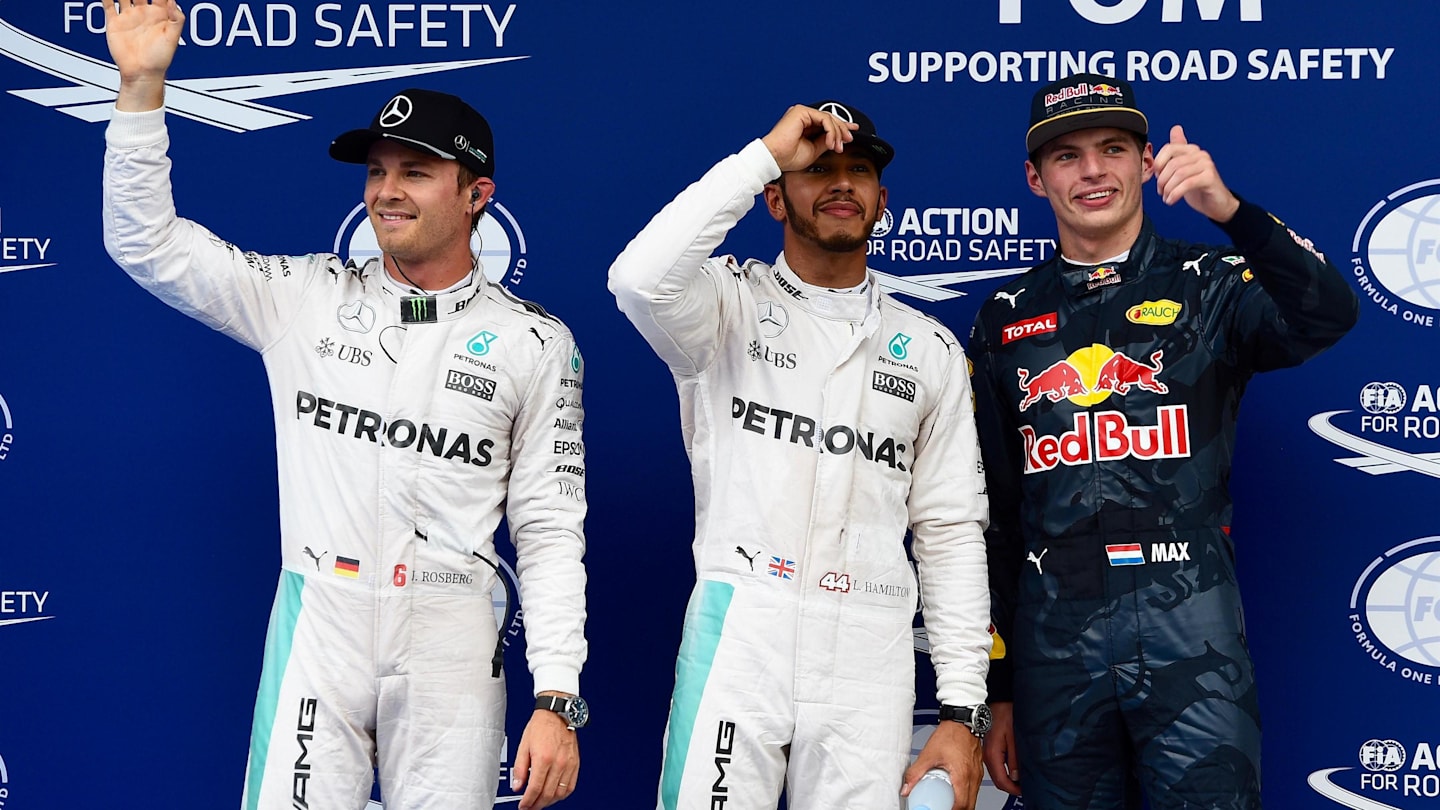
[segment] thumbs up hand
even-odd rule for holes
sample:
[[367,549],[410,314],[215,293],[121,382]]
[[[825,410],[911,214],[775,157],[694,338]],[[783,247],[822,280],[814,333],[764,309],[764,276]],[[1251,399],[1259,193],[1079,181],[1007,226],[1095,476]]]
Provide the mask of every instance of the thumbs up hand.
[[1154,161],[1154,171],[1158,191],[1166,205],[1173,205],[1182,199],[1194,210],[1214,220],[1221,222],[1228,221],[1239,207],[1239,201],[1229,190],[1221,179],[1209,153],[1188,141],[1181,125],[1171,127],[1169,143],[1161,148]]

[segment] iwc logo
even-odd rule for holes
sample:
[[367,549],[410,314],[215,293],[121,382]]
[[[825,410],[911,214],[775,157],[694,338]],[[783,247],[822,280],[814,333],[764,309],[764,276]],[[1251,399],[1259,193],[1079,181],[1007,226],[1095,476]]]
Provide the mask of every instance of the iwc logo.
[[1351,273],[1362,295],[1391,315],[1423,327],[1435,327],[1436,311],[1440,309],[1440,180],[1427,180],[1395,191],[1373,207],[1358,226],[1352,245]]
[[1352,592],[1348,616],[1351,632],[1360,650],[1376,664],[1408,682],[1432,687],[1440,681],[1440,535],[1411,541],[1392,548],[1376,559],[1362,572]]
[[[527,268],[525,237],[513,214],[496,199],[491,198],[475,232],[471,237],[471,251],[478,256],[483,272],[487,278],[508,288],[514,288],[522,282]],[[333,251],[343,259],[359,265],[371,258],[379,257],[382,253],[363,203],[354,207],[348,214],[337,232]]]

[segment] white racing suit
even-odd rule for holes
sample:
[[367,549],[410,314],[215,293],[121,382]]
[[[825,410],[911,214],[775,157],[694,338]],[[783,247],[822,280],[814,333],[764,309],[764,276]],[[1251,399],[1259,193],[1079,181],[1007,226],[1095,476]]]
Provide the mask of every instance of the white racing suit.
[[913,619],[917,602],[916,574],[907,560],[903,538],[910,525],[941,701],[962,706],[983,702],[990,644],[983,530],[988,516],[965,357],[957,339],[942,324],[880,293],[872,275],[866,295],[837,293],[803,283],[780,256],[775,265],[709,256],[779,169],[762,142],[724,160],[661,211],[610,268],[610,286],[621,308],[673,372],[679,392],[684,440],[692,465],[697,510],[694,549],[697,583],[687,610],[668,727],[657,807],[664,810],[774,807],[784,786],[791,809],[896,807],[911,739],[914,697]]
[[487,808],[494,803],[504,734],[504,683],[495,666],[499,588],[493,534],[506,508],[524,601],[529,662],[536,690],[576,692],[584,655],[582,361],[565,325],[474,273],[469,284],[430,299],[405,299],[375,258],[356,268],[331,255],[265,256],[241,251],[173,211],[163,111],[115,114],[107,131],[104,221],[106,247],[119,266],[161,300],[261,353],[269,376],[277,436],[282,563],[257,697],[243,808],[364,808],[376,769],[389,808]]

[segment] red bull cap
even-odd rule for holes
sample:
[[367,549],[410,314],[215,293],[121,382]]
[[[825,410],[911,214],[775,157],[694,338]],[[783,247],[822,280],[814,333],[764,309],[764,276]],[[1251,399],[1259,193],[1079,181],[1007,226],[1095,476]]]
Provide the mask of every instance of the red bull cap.
[[1101,127],[1114,127],[1131,131],[1143,136],[1148,135],[1148,121],[1135,105],[1133,90],[1125,80],[1097,74],[1077,74],[1042,87],[1032,99],[1030,125],[1026,138],[1026,151],[1032,154],[1050,140],[1077,130]]

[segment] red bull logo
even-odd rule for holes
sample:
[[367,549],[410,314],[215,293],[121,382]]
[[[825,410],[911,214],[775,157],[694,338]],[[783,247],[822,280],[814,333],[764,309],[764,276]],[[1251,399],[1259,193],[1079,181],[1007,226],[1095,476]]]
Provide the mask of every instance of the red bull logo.
[[1108,84],[1097,84],[1090,89],[1093,94],[1105,96],[1121,96],[1122,92],[1119,88]]
[[1121,279],[1117,267],[1110,265],[1103,265],[1090,270],[1086,276],[1086,290],[1092,290],[1104,286],[1120,283]]
[[1089,95],[1091,91],[1091,87],[1087,82],[1082,82],[1075,85],[1062,88],[1055,92],[1046,94],[1045,99],[1045,105],[1049,107],[1064,101]]
[[1089,389],[1085,384],[1078,369],[1066,358],[1058,362],[1031,378],[1028,369],[1018,369],[1019,385],[1024,394],[1019,410],[1024,411],[1043,398],[1052,402],[1089,393]]
[[[1082,412],[1074,414],[1072,429],[1057,436],[1041,435],[1030,425],[1020,427],[1026,454],[1025,473],[1047,471],[1063,464],[1068,466],[1133,458],[1146,460],[1189,457],[1188,409],[1183,405],[1158,407],[1156,425],[1132,425],[1127,414],[1118,411]],[[1084,409],[1100,403],[1113,395],[1125,396],[1136,390],[1162,395],[1170,389],[1159,379],[1164,369],[1163,350],[1157,350],[1141,361],[1099,344],[1091,344],[1032,376],[1028,369],[1017,369],[1019,388],[1023,395],[1018,407],[1022,412],[1044,399],[1052,403],[1065,399]]]
[[1025,449],[1025,474],[1048,471],[1060,465],[1073,466],[1134,458],[1144,460],[1190,457],[1187,405],[1161,407],[1157,409],[1158,423],[1154,425],[1132,425],[1126,414],[1117,411],[1079,412],[1074,415],[1073,429],[1056,436],[1038,435],[1032,426],[1020,427]]
[[1163,369],[1163,349],[1153,352],[1146,363],[1099,344],[1093,344],[1059,361],[1032,377],[1028,369],[1017,369],[1019,387],[1023,395],[1019,408],[1022,412],[1044,398],[1053,403],[1065,398],[1084,408],[1102,402],[1112,394],[1127,395],[1133,388],[1157,394],[1168,394],[1168,386],[1158,379]]

